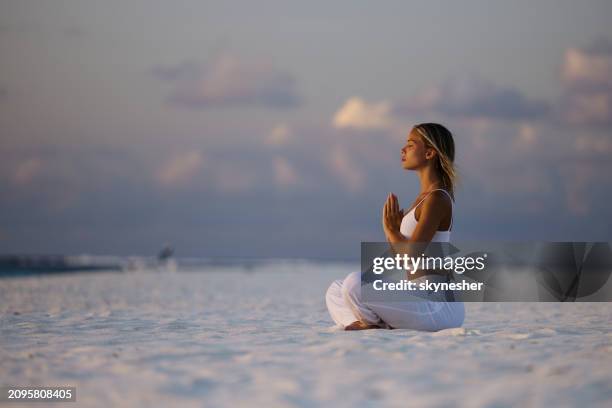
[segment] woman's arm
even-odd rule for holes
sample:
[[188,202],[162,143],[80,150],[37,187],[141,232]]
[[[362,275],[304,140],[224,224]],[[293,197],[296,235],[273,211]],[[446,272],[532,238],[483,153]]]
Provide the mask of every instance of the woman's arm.
[[382,216],[382,224],[384,232],[388,242],[391,243],[403,238],[400,232],[400,228],[403,215],[403,210],[400,210],[397,198],[394,194],[390,193],[383,207]]
[[[385,233],[393,253],[402,257],[407,256],[413,258],[417,258],[427,251],[429,245],[441,222],[449,208],[450,203],[442,196],[433,192],[424,199],[421,205],[421,213],[416,225],[409,239],[404,237],[400,232],[397,222],[397,212],[398,206],[397,199],[393,196],[388,199],[383,212],[383,219],[385,219]],[[406,279],[414,279],[429,273],[437,273],[434,271],[419,268],[416,270],[406,270]]]
[[426,249],[426,245],[431,241],[447,211],[449,211],[449,204],[446,198],[441,195],[433,192],[422,202],[420,218],[410,238],[405,238],[398,229],[402,219],[398,217],[401,212],[396,198],[392,193],[388,198],[383,209],[383,226],[387,240],[395,253],[402,255],[406,254],[412,257],[418,256]]
[[[440,194],[435,192],[430,194],[423,202],[421,206],[421,212],[420,217],[414,230],[411,235],[410,239],[403,237],[398,228],[389,231],[388,239],[391,243],[412,242],[431,242],[442,220],[449,209],[449,203],[447,199]],[[394,205],[398,205],[396,200]]]

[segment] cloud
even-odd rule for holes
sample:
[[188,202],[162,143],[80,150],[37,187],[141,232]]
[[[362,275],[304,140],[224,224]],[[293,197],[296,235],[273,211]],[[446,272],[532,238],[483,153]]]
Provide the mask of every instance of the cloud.
[[187,80],[194,81],[198,79],[202,74],[203,68],[200,63],[193,61],[185,61],[181,63],[173,66],[157,66],[152,69],[153,75],[162,80],[171,81]]
[[374,103],[368,103],[358,97],[352,97],[346,101],[342,107],[334,114],[333,121],[333,126],[340,129],[349,128],[364,130],[369,129],[384,129],[389,127],[392,123],[390,114],[391,110],[391,104],[385,101]]
[[20,185],[25,185],[31,183],[40,173],[43,168],[43,162],[38,158],[30,158],[19,163],[15,169],[13,176],[13,183]]
[[518,129],[517,134],[514,140],[515,147],[519,149],[526,149],[532,147],[537,141],[539,134],[537,127],[533,124],[528,122],[518,123]]
[[280,146],[285,145],[290,142],[293,136],[293,131],[287,124],[282,123],[275,126],[270,132],[264,140],[265,144],[272,146]]
[[176,155],[169,159],[159,170],[157,174],[157,181],[163,186],[169,187],[182,186],[186,184],[196,176],[202,167],[204,162],[202,155],[199,151],[187,151]]
[[524,119],[533,119],[546,116],[549,110],[548,104],[543,101],[529,100],[516,89],[499,86],[475,74],[450,77],[441,84],[427,88],[409,100],[396,104],[393,112],[401,116],[408,115],[441,114],[451,117],[505,119],[509,120]]
[[565,201],[566,207],[570,213],[580,216],[584,216],[588,215],[592,205],[591,200],[593,199],[589,195],[587,190],[597,175],[597,170],[593,163],[572,163],[568,166],[564,167],[560,169],[565,181],[564,185]]
[[[516,123],[493,121],[475,123],[468,121],[459,125],[453,124],[449,127],[456,135],[458,157],[457,161],[461,183],[483,198],[491,203],[503,203],[498,211],[509,211],[514,213],[539,214],[545,217],[552,208],[571,217],[592,216],[603,209],[602,203],[609,199],[610,181],[607,176],[610,172],[609,158],[612,153],[612,140],[605,134],[598,134],[585,130],[579,131],[569,127],[559,127],[556,123],[548,122],[533,123],[528,121]],[[471,206],[481,205],[469,198]]]
[[153,68],[153,74],[161,80],[170,82],[174,87],[167,98],[167,102],[176,106],[198,109],[213,107],[252,106],[265,106],[277,108],[287,108],[294,107],[300,104],[301,100],[296,88],[296,81],[292,74],[278,70],[265,61],[244,62],[232,54],[221,54],[206,65],[195,61],[186,61],[175,66]]
[[601,136],[587,135],[581,134],[574,139],[575,143],[575,147],[577,151],[590,154],[596,154],[605,156],[612,155],[612,139],[608,136]]
[[274,172],[275,178],[277,185],[285,187],[297,184],[298,180],[298,176],[293,167],[284,157],[275,157],[272,163]]
[[345,186],[345,190],[352,192],[357,192],[363,190],[365,183],[365,176],[361,170],[354,165],[346,149],[344,149],[340,146],[335,146],[330,149],[328,158],[329,160],[329,165],[333,175]]
[[570,48],[565,51],[563,65],[561,71],[561,78],[565,89],[558,105],[558,113],[562,122],[574,125],[594,127],[609,127],[612,123],[612,43],[606,39],[600,38],[592,42],[589,46],[581,48]]
[[238,165],[231,162],[220,162],[215,165],[214,172],[214,176],[216,191],[225,194],[237,194],[251,191],[259,187],[257,181],[260,170],[252,168],[248,169],[243,168]]
[[565,51],[561,77],[568,87],[573,87],[577,86],[584,87],[588,86],[612,88],[612,43],[605,39],[600,38],[593,41],[589,46],[581,48],[570,48]]
[[562,104],[563,118],[570,124],[576,125],[599,126],[608,126],[612,124],[612,95],[608,92],[602,90],[588,93],[582,92],[571,92],[567,94]]

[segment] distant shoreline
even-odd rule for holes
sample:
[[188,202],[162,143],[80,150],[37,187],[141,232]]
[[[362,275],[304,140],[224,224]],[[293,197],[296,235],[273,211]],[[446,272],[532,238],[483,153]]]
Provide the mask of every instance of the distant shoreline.
[[165,260],[160,260],[156,257],[128,256],[62,255],[15,255],[0,255],[0,278],[12,277],[89,272],[129,272],[141,270],[163,270],[170,264],[182,271],[199,270],[214,267],[242,267],[248,270],[268,265],[281,265],[285,263],[292,265],[303,263],[308,264],[358,264],[360,260],[322,258],[241,257],[175,257]]

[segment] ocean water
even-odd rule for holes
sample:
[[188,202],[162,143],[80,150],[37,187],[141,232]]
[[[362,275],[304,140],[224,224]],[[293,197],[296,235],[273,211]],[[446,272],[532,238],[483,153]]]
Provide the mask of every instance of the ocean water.
[[402,330],[373,330],[346,332],[333,325],[323,301],[328,284],[359,268],[358,264],[275,262],[254,267],[222,266],[175,272],[154,271],[80,273],[0,279],[0,385],[76,385],[77,401],[69,406],[247,406],[405,406],[409,405],[430,406],[610,406],[612,402],[612,303],[467,303],[464,327],[431,333]]

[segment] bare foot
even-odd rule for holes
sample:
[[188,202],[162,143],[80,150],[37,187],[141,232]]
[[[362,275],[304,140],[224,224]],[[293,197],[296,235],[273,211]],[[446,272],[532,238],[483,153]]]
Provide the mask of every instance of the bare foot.
[[379,328],[379,326],[366,324],[360,321],[356,321],[345,327],[345,330],[349,331],[350,330],[359,330],[374,329]]

